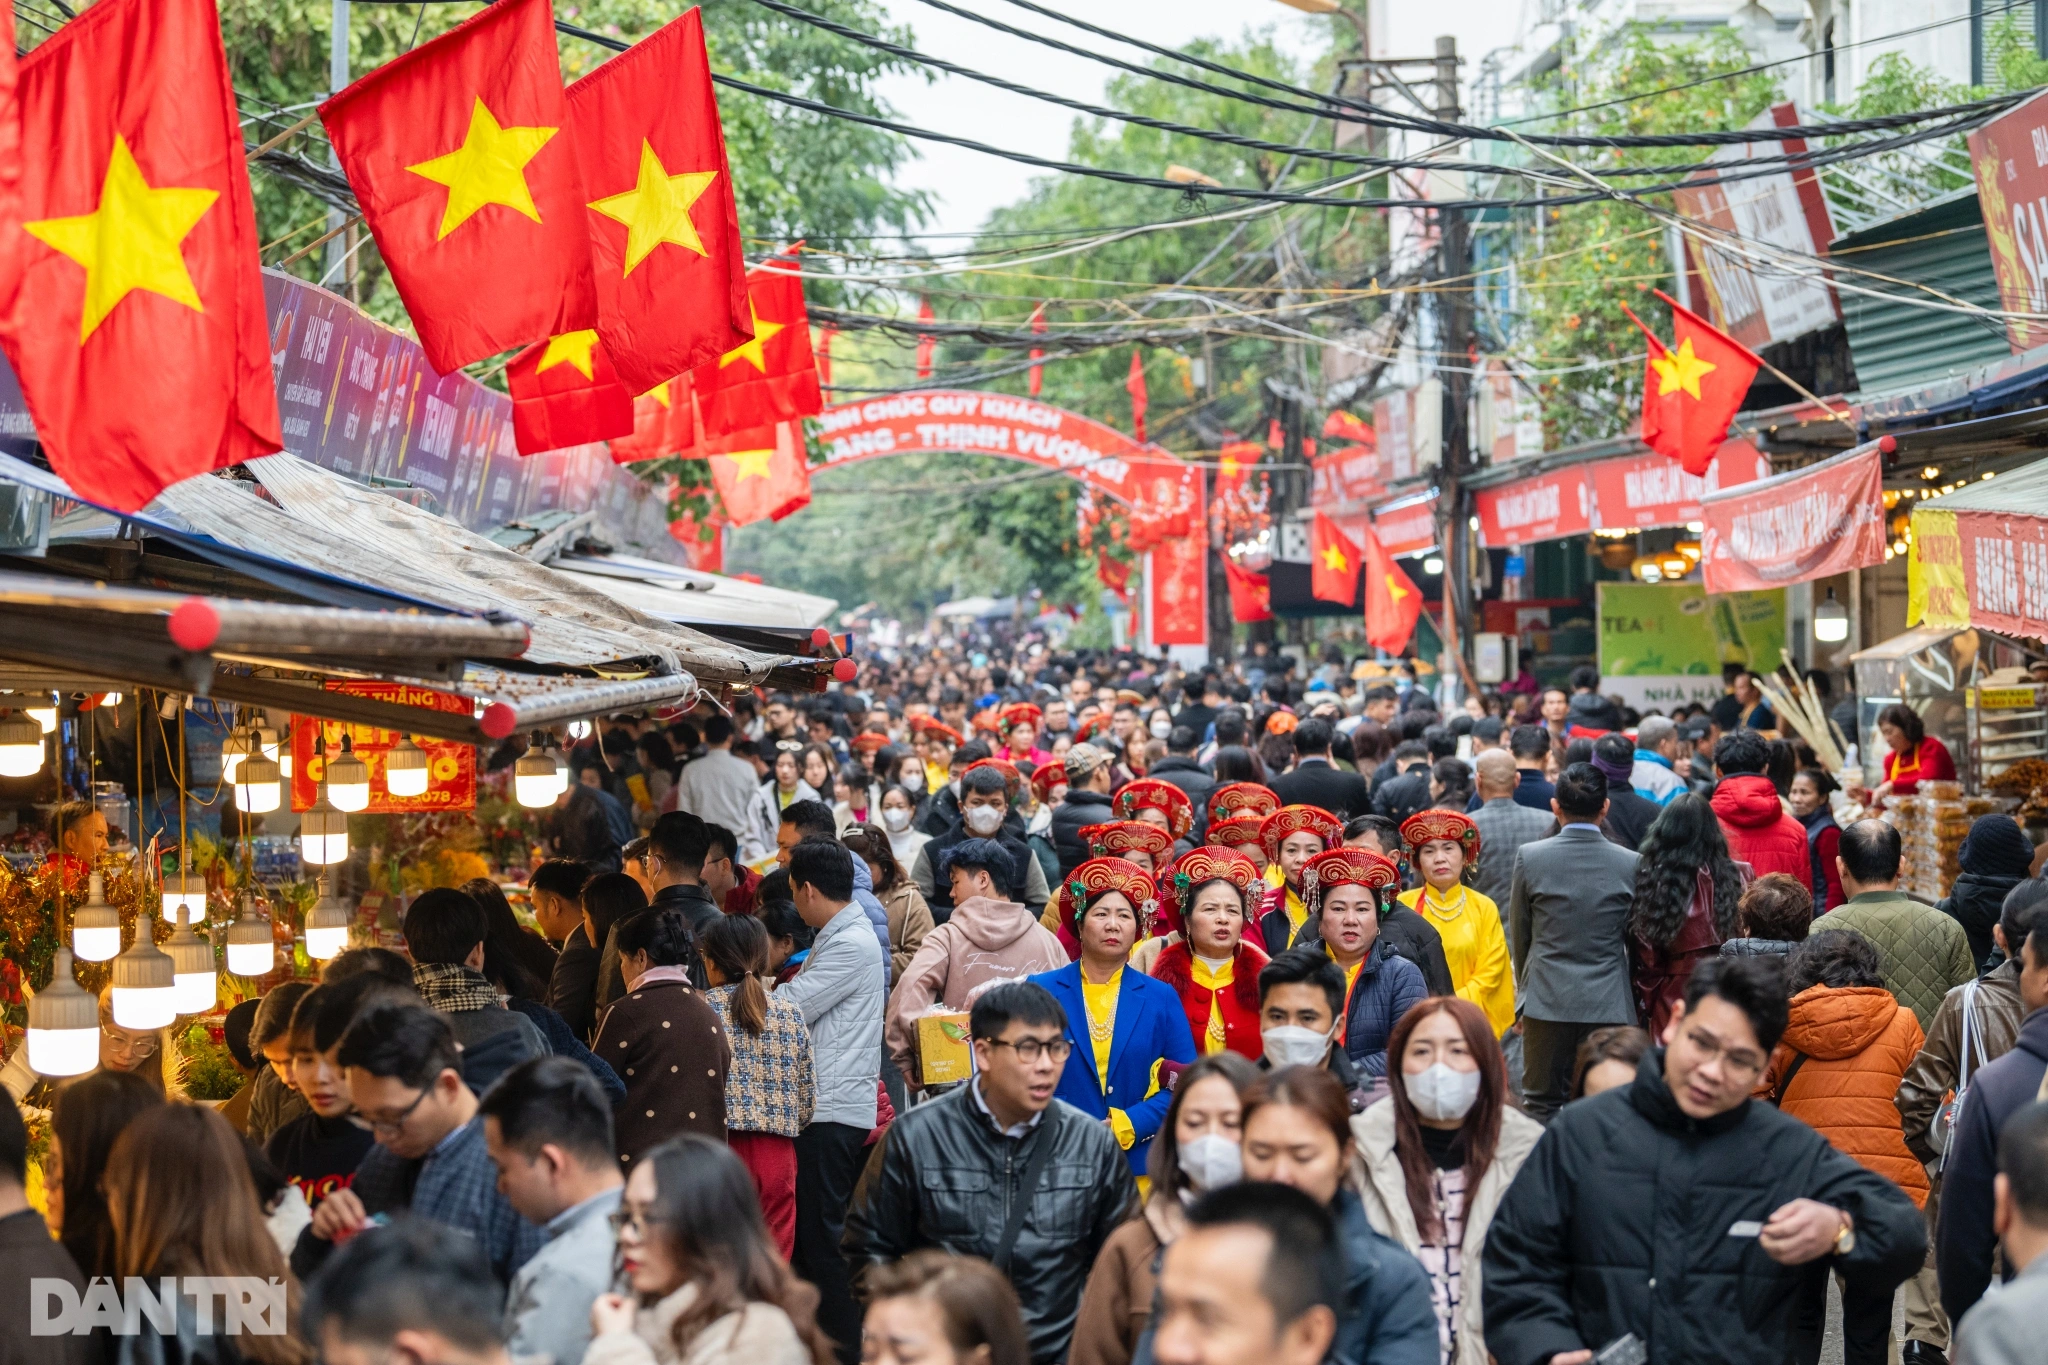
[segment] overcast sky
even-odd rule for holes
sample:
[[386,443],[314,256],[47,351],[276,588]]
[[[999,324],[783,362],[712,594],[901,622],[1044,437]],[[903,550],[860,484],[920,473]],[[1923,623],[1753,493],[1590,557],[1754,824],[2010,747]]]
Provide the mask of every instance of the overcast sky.
[[[920,78],[900,76],[884,80],[881,90],[908,122],[1043,156],[1064,157],[1072,111],[947,75],[928,84]],[[1271,27],[1280,46],[1306,59],[1327,46],[1332,19],[1306,15],[1270,0],[1042,0],[1105,27],[1174,47],[1199,37],[1235,37],[1249,27]],[[912,26],[920,51],[1076,98],[1100,102],[1114,69],[994,31],[912,0],[882,0],[894,21]],[[898,182],[934,193],[934,215],[928,232],[972,232],[992,209],[1022,196],[1034,168],[943,144],[920,142],[921,157],[903,169]],[[1514,39],[1525,0],[1443,0],[1436,4],[1383,0],[1390,55],[1407,56],[1431,53],[1438,33],[1455,34],[1468,81],[1483,53]],[[1143,61],[1149,54],[1115,45],[998,0],[967,0],[967,4],[1013,25]]]

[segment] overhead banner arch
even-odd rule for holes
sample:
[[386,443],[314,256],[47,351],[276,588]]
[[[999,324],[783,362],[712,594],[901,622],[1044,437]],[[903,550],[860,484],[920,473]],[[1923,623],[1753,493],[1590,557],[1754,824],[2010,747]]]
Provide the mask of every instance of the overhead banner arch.
[[1156,646],[1206,643],[1208,526],[1201,471],[1160,447],[1140,443],[1113,428],[1068,410],[1012,395],[965,390],[935,389],[910,391],[827,408],[818,417],[828,468],[879,457],[920,453],[959,453],[998,456],[1064,472],[1083,483],[1091,492],[1129,507],[1134,528],[1147,527],[1147,635]]

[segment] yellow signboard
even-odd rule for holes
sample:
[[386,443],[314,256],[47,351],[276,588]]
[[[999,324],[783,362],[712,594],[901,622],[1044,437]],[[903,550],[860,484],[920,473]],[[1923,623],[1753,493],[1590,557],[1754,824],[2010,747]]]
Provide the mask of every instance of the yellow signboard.
[[1909,550],[1907,624],[1961,630],[1971,625],[1956,513],[1929,507],[1915,507],[1911,516],[1912,540]]

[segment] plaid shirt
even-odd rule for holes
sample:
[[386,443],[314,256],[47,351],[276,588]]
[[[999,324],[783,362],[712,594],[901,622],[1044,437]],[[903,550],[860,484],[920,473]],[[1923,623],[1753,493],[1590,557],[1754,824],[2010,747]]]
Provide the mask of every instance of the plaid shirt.
[[503,998],[495,986],[483,975],[459,963],[447,964],[414,964],[412,971],[414,984],[429,1008],[441,1013],[467,1012],[502,1005]]
[[381,1143],[373,1147],[359,1166],[352,1189],[370,1214],[408,1212],[478,1238],[502,1284],[547,1242],[546,1229],[523,1220],[496,1189],[497,1171],[486,1150],[481,1114],[447,1136],[427,1157],[416,1161],[396,1156]]
[[795,1137],[811,1119],[815,1102],[815,1077],[810,1036],[801,1008],[769,991],[763,1032],[758,1036],[733,1023],[732,1002],[738,985],[728,985],[705,992],[704,996],[725,1026],[732,1057],[725,1084],[726,1124],[729,1131],[764,1133]]

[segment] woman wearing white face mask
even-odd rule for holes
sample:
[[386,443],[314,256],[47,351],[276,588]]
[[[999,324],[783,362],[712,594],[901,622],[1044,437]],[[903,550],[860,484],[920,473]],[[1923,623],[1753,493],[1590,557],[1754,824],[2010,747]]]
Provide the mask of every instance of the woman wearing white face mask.
[[1080,1301],[1068,1365],[1128,1365],[1149,1323],[1161,1251],[1185,1229],[1185,1206],[1201,1194],[1241,1179],[1241,1096],[1257,1079],[1258,1072],[1240,1056],[1227,1052],[1198,1060],[1182,1071],[1174,1085],[1174,1097],[1148,1158],[1152,1187],[1141,1215],[1121,1225],[1104,1243]]
[[1485,1012],[1468,1000],[1439,996],[1416,1005],[1396,1024],[1388,1043],[1390,1095],[1353,1119],[1353,1176],[1372,1227],[1406,1247],[1429,1273],[1444,1365],[1486,1365],[1479,1273],[1485,1237],[1496,1208],[1543,1129],[1508,1103],[1502,1054]]
[[883,792],[879,803],[880,821],[897,861],[906,868],[914,867],[919,853],[932,837],[913,828],[919,804],[917,796],[901,785],[889,785]]

